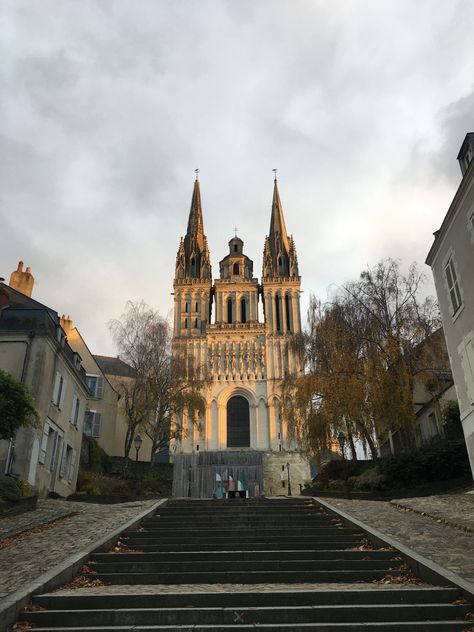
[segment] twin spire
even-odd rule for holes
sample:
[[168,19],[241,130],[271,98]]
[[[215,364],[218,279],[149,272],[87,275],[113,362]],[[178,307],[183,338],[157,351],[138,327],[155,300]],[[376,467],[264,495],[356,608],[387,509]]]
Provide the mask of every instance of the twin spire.
[[[186,236],[181,240],[177,256],[175,278],[185,280],[198,279],[204,281],[212,280],[209,249],[204,231],[199,180],[196,169],[196,173]],[[296,250],[292,236],[288,238],[278,187],[277,180],[275,176],[269,235],[265,239],[262,276],[264,279],[279,278],[295,278],[299,276]]]

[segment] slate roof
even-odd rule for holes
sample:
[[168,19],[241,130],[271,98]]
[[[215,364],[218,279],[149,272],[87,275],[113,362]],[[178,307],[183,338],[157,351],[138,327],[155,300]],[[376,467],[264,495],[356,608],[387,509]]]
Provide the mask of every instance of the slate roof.
[[135,373],[133,368],[118,357],[114,357],[99,355],[93,355],[93,357],[105,375],[109,375],[127,377],[134,377]]

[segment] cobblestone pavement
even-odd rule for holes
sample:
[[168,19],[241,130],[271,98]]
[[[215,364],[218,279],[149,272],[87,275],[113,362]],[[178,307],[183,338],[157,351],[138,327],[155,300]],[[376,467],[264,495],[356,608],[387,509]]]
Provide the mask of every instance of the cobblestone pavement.
[[336,585],[332,583],[294,583],[290,584],[195,584],[159,585],[115,585],[95,587],[71,588],[58,589],[54,594],[67,595],[91,595],[98,594],[102,595],[119,594],[136,594],[138,590],[142,594],[183,593],[198,592],[210,593],[215,592],[282,592],[322,590],[347,590],[351,589],[358,590],[390,589],[427,587],[429,584],[419,584],[415,585],[407,584],[390,584],[368,583],[341,583]]
[[474,533],[474,495],[470,494],[459,494],[457,495],[444,495],[392,500],[393,504],[410,509],[420,514],[428,516],[433,519],[443,521],[451,526]]
[[[462,532],[443,522],[438,522],[427,516],[423,516],[413,511],[408,511],[388,502],[324,498],[327,503],[342,510],[361,521],[398,541],[423,556],[435,562],[441,566],[459,575],[474,585],[474,535],[469,532]],[[399,503],[406,503],[411,502],[416,499],[402,500]],[[419,502],[418,507],[422,507],[421,500],[416,498]],[[431,500],[432,505],[436,502]],[[463,501],[458,504],[459,508]]]
[[[107,535],[155,503],[157,499],[113,505],[103,505],[62,501],[61,500],[45,501],[47,509],[53,502],[57,507],[58,512],[78,512],[78,514],[58,523],[46,531],[33,534],[0,551],[0,600],[10,593],[21,588],[30,581],[38,577],[73,554],[78,553],[93,542]],[[17,517],[21,524],[21,531],[37,526],[38,517],[33,511]],[[30,526],[25,519],[28,514],[30,518]],[[47,511],[50,521],[52,513]]]
[[66,503],[48,499],[40,499],[35,510],[30,511],[14,516],[0,519],[0,540],[29,529],[34,528],[56,519],[70,514],[76,511],[75,504],[70,502]]

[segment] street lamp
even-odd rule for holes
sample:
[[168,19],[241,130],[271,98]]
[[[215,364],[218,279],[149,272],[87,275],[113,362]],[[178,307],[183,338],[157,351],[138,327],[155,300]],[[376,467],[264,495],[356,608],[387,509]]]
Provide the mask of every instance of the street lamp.
[[292,495],[291,488],[290,469],[290,464],[291,463],[287,462],[286,467],[287,467],[288,485],[288,496],[290,496]]
[[136,451],[136,462],[138,462],[138,457],[139,451],[141,447],[143,441],[140,435],[136,435],[134,439],[134,444]]
[[344,484],[346,497],[349,499],[351,498],[350,493],[348,482],[347,469],[347,463],[344,450],[346,442],[346,437],[342,429],[337,436],[337,438],[341,451],[343,462]]

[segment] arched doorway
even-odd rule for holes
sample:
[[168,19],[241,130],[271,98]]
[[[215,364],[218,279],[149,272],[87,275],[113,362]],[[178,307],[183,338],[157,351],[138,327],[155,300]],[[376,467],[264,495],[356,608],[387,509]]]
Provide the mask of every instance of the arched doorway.
[[250,447],[250,423],[249,404],[246,398],[239,395],[230,398],[227,404],[227,447]]

